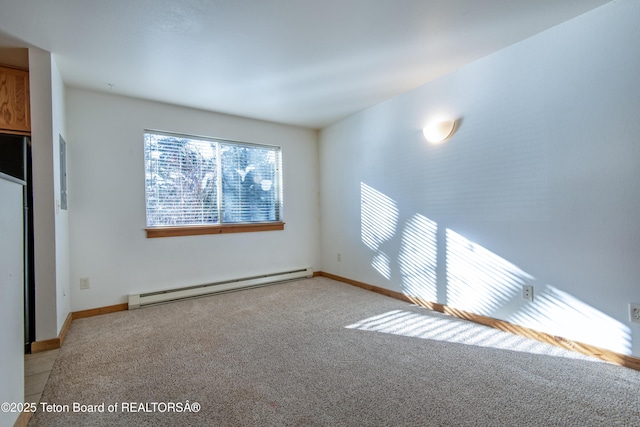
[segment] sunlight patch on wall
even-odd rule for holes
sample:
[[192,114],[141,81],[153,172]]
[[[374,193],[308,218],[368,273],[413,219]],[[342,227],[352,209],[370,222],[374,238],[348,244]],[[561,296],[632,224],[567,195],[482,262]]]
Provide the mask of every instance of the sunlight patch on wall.
[[373,250],[377,250],[383,242],[392,238],[396,231],[399,213],[396,202],[392,199],[382,193],[361,182],[361,241],[368,247]]
[[520,293],[523,285],[534,278],[514,265],[483,247],[467,239],[463,236],[447,228],[446,233],[447,294],[448,305],[478,314],[489,315]]
[[427,339],[490,348],[577,359],[596,361],[598,360],[560,348],[488,327],[447,316],[434,313],[424,313],[401,310],[393,310],[388,312],[368,318],[347,326],[344,328],[392,334],[423,339]]
[[403,293],[430,301],[437,301],[437,277],[436,273],[437,263],[437,223],[417,213],[408,221],[403,230],[401,248],[398,258],[402,277]]
[[[628,327],[565,292],[547,284],[543,290],[537,289],[534,302],[524,302],[521,297],[523,285],[534,284],[535,278],[507,260],[450,229],[446,228],[440,248],[444,253],[438,254],[438,224],[421,214],[415,214],[403,225],[399,251],[393,253],[393,246],[385,245],[398,233],[399,211],[397,202],[379,191],[361,182],[361,240],[372,252],[371,267],[388,281],[397,280],[393,273],[394,263],[398,263],[403,294],[435,303],[446,292],[446,304],[450,307],[493,318],[506,309],[517,312],[508,318],[498,317],[514,324],[568,339],[608,349],[623,354],[631,354],[631,333]],[[437,331],[424,325],[424,320],[413,314],[384,314],[380,319],[366,319],[367,324],[349,326],[353,328],[405,334],[427,338],[458,341],[456,337],[465,336],[466,343],[479,346],[481,342],[506,342],[507,338],[484,331],[482,340],[470,341],[463,333],[460,325],[439,325]],[[446,263],[446,277],[437,277],[438,261]],[[430,327],[434,325],[435,320],[430,320]]]
[[507,320],[536,330],[604,348],[623,354],[631,354],[631,333],[629,327],[619,322],[569,294],[547,284],[543,291],[536,294],[535,301],[516,313]]
[[373,259],[371,264],[381,275],[387,279],[391,279],[391,261],[388,255],[383,252],[378,252]]
[[399,214],[396,202],[392,199],[382,193],[361,182],[361,239],[364,244],[371,249],[376,252],[371,264],[374,269],[386,279],[391,279],[391,258],[384,252],[380,250],[380,246],[395,235]]

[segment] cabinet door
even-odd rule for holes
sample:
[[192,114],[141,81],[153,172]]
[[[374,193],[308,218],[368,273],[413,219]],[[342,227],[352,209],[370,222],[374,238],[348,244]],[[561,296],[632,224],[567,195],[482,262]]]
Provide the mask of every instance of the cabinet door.
[[26,134],[30,134],[29,88],[29,80],[27,71],[9,68],[0,67],[0,130],[15,133]]

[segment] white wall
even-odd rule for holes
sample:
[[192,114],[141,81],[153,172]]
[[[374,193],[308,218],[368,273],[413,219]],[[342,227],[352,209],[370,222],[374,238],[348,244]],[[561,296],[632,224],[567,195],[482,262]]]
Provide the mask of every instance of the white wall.
[[36,287],[36,340],[41,341],[57,337],[70,310],[68,220],[67,212],[56,209],[59,198],[60,185],[59,160],[59,135],[65,135],[65,111],[64,84],[54,59],[51,53],[37,48],[29,48],[29,63],[32,155],[33,173],[35,275]]
[[[317,144],[317,133],[311,130],[275,124],[73,88],[67,88],[68,167],[72,310],[76,311],[126,302],[127,294],[205,283],[300,267],[320,267]],[[145,234],[145,216],[143,132],[146,128],[281,146],[283,155],[285,230],[265,232],[146,239]],[[79,290],[80,277],[90,278],[90,290]]]
[[65,87],[54,57],[51,55],[52,109],[53,181],[54,185],[55,219],[55,241],[56,263],[56,310],[57,328],[58,334],[71,310],[69,270],[70,266],[69,253],[69,223],[68,210],[60,210],[60,162],[59,139],[61,135],[66,141],[66,119],[65,96]]
[[[23,193],[23,185],[0,178],[0,246],[0,341],[2,345],[0,351],[0,402],[23,402],[24,394],[24,324],[23,309],[24,305],[23,294],[23,213],[22,209]],[[0,425],[11,427],[20,413],[0,411]]]
[[35,258],[36,304],[36,340],[40,341],[55,338],[58,334],[56,283],[57,279],[56,265],[60,261],[56,259],[56,228],[54,189],[54,150],[52,88],[52,60],[51,53],[37,48],[29,48],[29,59],[31,130],[33,177],[34,246]]
[[[640,142],[640,78],[640,57],[627,49],[640,41],[640,1],[616,1],[476,62],[438,80],[325,128],[320,135],[322,267],[325,271],[592,344],[640,357],[640,325],[628,322],[628,302],[640,302],[640,226],[637,219],[640,202]],[[429,118],[440,113],[462,118],[456,134],[444,145],[428,145],[420,132]],[[521,300],[521,285],[534,284],[537,298],[531,303]]]

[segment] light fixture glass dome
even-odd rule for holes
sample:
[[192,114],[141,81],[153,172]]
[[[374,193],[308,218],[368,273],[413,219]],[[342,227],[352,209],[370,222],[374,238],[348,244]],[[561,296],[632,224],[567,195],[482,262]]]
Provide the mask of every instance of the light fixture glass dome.
[[447,139],[453,133],[455,125],[455,120],[442,120],[440,121],[432,121],[423,129],[423,133],[428,142],[435,144],[440,143]]

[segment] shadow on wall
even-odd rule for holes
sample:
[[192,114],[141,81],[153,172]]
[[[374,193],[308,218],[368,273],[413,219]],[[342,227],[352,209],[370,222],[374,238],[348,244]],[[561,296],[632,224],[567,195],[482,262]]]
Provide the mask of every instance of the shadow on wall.
[[[537,279],[510,262],[448,228],[440,234],[437,223],[420,214],[414,214],[401,229],[401,241],[397,259],[400,268],[402,293],[428,301],[442,303],[451,307],[494,318],[500,309],[506,309],[510,314],[503,320],[546,333],[605,348],[624,354],[631,354],[631,335],[628,327],[571,295],[551,285],[538,286],[542,291],[537,293],[534,301],[524,304],[520,296],[524,285],[533,284]],[[385,279],[391,280],[393,256],[384,244],[398,233],[399,209],[395,200],[361,182],[361,240],[372,252],[371,266]],[[440,250],[444,257],[444,268],[439,276],[438,255]]]

